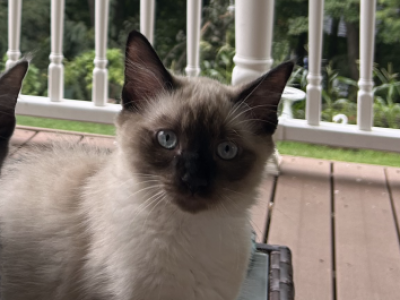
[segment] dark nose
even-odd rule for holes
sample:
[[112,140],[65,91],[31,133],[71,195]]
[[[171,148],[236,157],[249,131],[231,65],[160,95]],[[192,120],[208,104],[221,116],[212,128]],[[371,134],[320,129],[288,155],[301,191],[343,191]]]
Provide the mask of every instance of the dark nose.
[[181,178],[181,182],[189,189],[192,194],[199,192],[205,188],[209,186],[209,167],[207,163],[204,158],[203,160],[198,153],[188,152],[182,154],[180,164]]
[[193,194],[204,188],[208,186],[208,181],[206,178],[202,178],[192,174],[190,172],[186,172],[181,178],[182,181],[187,187],[191,192]]

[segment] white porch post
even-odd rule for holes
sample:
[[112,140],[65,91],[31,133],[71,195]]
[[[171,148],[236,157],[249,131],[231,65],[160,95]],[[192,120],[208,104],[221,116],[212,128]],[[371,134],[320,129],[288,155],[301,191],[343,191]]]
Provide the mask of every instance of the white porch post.
[[63,58],[62,50],[63,44],[63,36],[64,14],[64,0],[51,0],[51,46],[50,63],[48,73],[48,94],[50,101],[55,102],[59,102],[63,100],[64,92],[64,70],[62,62]]
[[96,0],[95,5],[95,56],[94,63],[95,67],[93,71],[93,79],[92,100],[96,106],[102,106],[106,105],[108,97],[108,81],[107,60],[106,54],[107,50],[108,19],[109,4],[109,0]]
[[321,116],[321,103],[322,91],[321,83],[322,79],[321,72],[322,44],[323,30],[324,0],[310,0],[309,5],[309,70],[307,78],[308,82],[307,87],[306,110],[306,117],[308,125],[319,125]]
[[140,3],[140,30],[142,34],[146,36],[149,41],[153,46],[154,43],[154,21],[155,5],[155,1],[153,0],[141,0]]
[[234,85],[250,81],[258,77],[270,69],[273,63],[273,59],[271,57],[271,53],[273,32],[274,0],[235,0],[235,6],[236,54],[234,58],[235,66],[232,76],[232,84]]
[[8,3],[8,49],[7,53],[8,59],[6,63],[6,69],[8,69],[14,65],[19,58],[21,54],[19,50],[20,37],[21,25],[21,16],[22,0],[9,0]]
[[375,16],[376,0],[362,0],[360,4],[360,78],[358,82],[359,90],[357,100],[358,112],[357,123],[360,130],[370,131],[373,124],[373,107],[374,97],[372,89],[374,84],[372,77],[372,72],[374,57],[375,29]]
[[187,65],[185,69],[187,76],[192,77],[198,76],[201,70],[199,60],[200,62],[200,42],[201,10],[202,4],[201,0],[187,0]]

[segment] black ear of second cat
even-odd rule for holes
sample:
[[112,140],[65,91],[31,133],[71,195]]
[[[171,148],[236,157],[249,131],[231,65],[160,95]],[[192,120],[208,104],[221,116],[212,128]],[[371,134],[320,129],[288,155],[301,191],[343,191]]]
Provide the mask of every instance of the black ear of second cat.
[[233,100],[238,104],[244,103],[248,109],[248,117],[255,125],[258,134],[273,134],[276,128],[278,121],[278,106],[282,93],[293,70],[294,66],[294,62],[288,61],[279,65],[262,76],[244,87],[237,98]]
[[14,131],[16,122],[15,113],[15,108],[22,83],[28,68],[28,63],[26,60],[22,60],[15,65],[0,77],[0,170],[8,151],[8,143]]
[[136,31],[132,31],[129,35],[127,42],[125,56],[125,73],[124,84],[122,92],[122,105],[125,110],[136,111],[140,111],[142,105],[164,91],[173,89],[173,80],[171,75],[164,66],[153,48],[146,38],[140,33]]
[[0,76],[0,139],[9,139],[13,132],[15,125],[15,109],[19,92],[21,88],[22,82],[24,78],[28,68],[28,63],[26,60],[22,60],[15,65],[6,72]]

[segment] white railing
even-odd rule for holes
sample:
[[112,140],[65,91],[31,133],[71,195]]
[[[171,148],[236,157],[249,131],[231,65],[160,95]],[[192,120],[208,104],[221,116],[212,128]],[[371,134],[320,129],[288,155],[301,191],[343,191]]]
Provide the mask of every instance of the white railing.
[[[306,120],[282,118],[276,134],[276,139],[300,141],[346,147],[378,149],[400,152],[400,130],[372,127],[373,117],[372,71],[374,48],[376,0],[361,0],[360,29],[360,74],[358,98],[358,125],[347,125],[321,122],[321,74],[322,40],[324,0],[309,0],[309,68],[306,103]],[[63,99],[63,88],[62,41],[64,0],[52,0],[51,38],[52,42],[49,69],[49,97],[41,97],[21,95],[17,107],[17,114],[106,123],[112,123],[117,112],[121,110],[120,105],[107,103],[108,92],[107,87],[107,60],[106,56],[109,0],[96,0],[95,27],[95,38],[96,56],[94,61],[92,102]],[[235,7],[236,45],[235,66],[232,83],[239,84],[255,78],[269,70],[273,62],[271,55],[273,30],[274,0],[236,0]],[[187,64],[186,71],[188,76],[197,76],[200,72],[199,55],[201,0],[187,0]],[[7,68],[20,58],[19,44],[20,36],[21,0],[9,0],[9,44]],[[153,43],[155,0],[142,0],[140,14],[141,20],[140,29]]]
[[[360,41],[360,74],[358,98],[358,120],[357,125],[347,125],[325,122],[321,122],[321,82],[322,34],[323,26],[324,0],[309,0],[309,68],[306,103],[306,120],[300,120],[285,118],[281,118],[275,138],[279,140],[287,140],[356,148],[365,148],[400,152],[400,130],[372,127],[373,121],[373,89],[372,72],[374,48],[376,0],[361,0],[360,26],[361,30]],[[236,0],[236,55],[234,59],[236,65],[233,75],[233,84],[239,83],[253,79],[268,71],[272,61],[270,56],[272,44],[272,23],[266,22],[272,20],[272,13],[274,5],[274,0]]]
[[108,82],[107,59],[106,55],[107,47],[108,21],[109,0],[96,0],[95,5],[95,33],[96,31],[95,39],[95,56],[94,63],[95,67],[93,71],[93,87],[97,87],[92,89],[92,100],[95,106],[101,107],[106,106],[108,98]]
[[62,50],[63,44],[63,37],[64,13],[64,9],[65,5],[64,0],[52,0],[51,3],[51,49],[49,70],[48,79],[48,93],[50,101],[55,102],[61,102],[64,97],[64,70],[62,62],[63,58]]
[[6,67],[7,69],[14,65],[17,60],[19,59],[21,54],[19,48],[20,40],[21,22],[20,24],[21,16],[22,0],[17,0],[13,1],[9,1],[8,14],[8,45],[9,49],[7,53],[8,59],[6,63]]
[[321,84],[322,80],[321,71],[322,47],[322,34],[324,5],[323,1],[317,0],[310,0],[309,5],[309,58],[309,69],[307,79],[308,83],[307,88],[307,96],[306,117],[308,125],[318,126],[320,124],[321,114],[321,91],[322,89]]

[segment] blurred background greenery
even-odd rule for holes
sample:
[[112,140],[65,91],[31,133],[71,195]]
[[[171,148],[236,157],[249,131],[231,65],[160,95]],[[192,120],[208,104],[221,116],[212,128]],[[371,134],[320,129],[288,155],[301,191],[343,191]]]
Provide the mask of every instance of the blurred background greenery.
[[[349,123],[356,123],[356,100],[358,73],[359,35],[359,0],[325,0],[324,40],[322,65],[323,73],[323,105],[322,120],[331,121],[338,113],[347,115]],[[400,66],[400,34],[400,0],[378,0],[376,19],[376,43],[374,76],[375,86],[375,126],[400,128],[400,81],[398,73]],[[63,49],[65,70],[65,97],[71,99],[90,100],[94,53],[94,8],[95,0],[68,0],[65,7],[65,20]],[[225,83],[230,83],[234,65],[232,60],[235,53],[234,19],[233,0],[203,0],[201,35],[201,63],[202,75],[215,78]],[[308,0],[280,0],[275,2],[275,22],[273,44],[273,57],[275,65],[287,59],[295,59],[298,65],[291,80],[291,85],[305,90],[307,71]],[[25,54],[29,53],[34,57],[23,88],[23,93],[33,95],[47,95],[47,72],[50,50],[50,2],[46,0],[23,0],[22,5],[21,52]],[[175,73],[182,74],[186,63],[186,0],[164,1],[156,0],[155,47],[165,65]],[[110,7],[108,40],[109,102],[118,103],[123,79],[123,65],[125,40],[129,31],[139,28],[140,0],[110,0]],[[7,33],[7,0],[0,0],[0,32]],[[294,104],[293,110],[295,118],[304,118],[305,104],[302,100]],[[3,33],[0,37],[0,52],[7,53],[7,35]],[[3,70],[6,55],[0,65]]]

